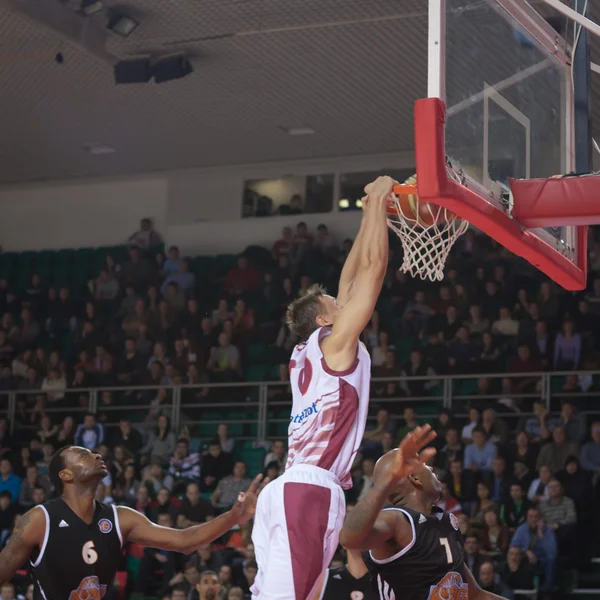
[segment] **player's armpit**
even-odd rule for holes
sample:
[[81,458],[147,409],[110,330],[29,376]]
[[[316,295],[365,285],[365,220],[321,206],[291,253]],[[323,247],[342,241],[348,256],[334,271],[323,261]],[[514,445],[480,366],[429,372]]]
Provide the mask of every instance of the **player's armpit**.
[[480,588],[473,575],[469,568],[465,564],[463,567],[464,571],[465,579],[468,585],[469,600],[503,600],[502,597],[492,593],[484,590]]
[[180,530],[159,526],[153,523],[143,515],[132,509],[120,506],[118,510],[120,528],[123,536],[123,540],[158,549],[188,554],[200,547],[209,543],[223,535],[240,521],[229,511],[206,523]]
[[4,550],[0,554],[0,586],[11,580],[15,573],[27,560],[36,548],[41,548],[45,533],[46,523],[45,515],[41,509],[36,507],[25,513],[18,523],[15,527]]

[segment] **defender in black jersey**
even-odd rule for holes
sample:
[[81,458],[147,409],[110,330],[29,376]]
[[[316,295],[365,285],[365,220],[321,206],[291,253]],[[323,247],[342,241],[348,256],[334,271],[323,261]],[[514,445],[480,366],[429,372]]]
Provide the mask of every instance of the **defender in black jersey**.
[[346,565],[339,567],[330,567],[325,573],[325,577],[321,584],[314,597],[318,600],[378,600],[378,595],[371,584],[371,578],[359,552],[348,550],[348,557]]
[[[347,517],[340,536],[340,542],[347,548],[366,551],[364,558],[381,600],[502,600],[499,596],[481,589],[464,563],[462,541],[457,518],[453,515],[444,513],[434,506],[440,499],[442,488],[441,484],[427,463],[435,454],[435,449],[428,448],[418,453],[436,437],[428,425],[417,428],[403,439],[398,449],[387,453],[377,463],[373,477],[374,485]],[[388,501],[392,507],[382,509]]]
[[255,513],[257,497],[267,480],[260,484],[261,476],[255,479],[246,493],[241,493],[233,509],[209,522],[182,530],[161,527],[152,523],[143,515],[127,507],[111,507],[95,501],[94,496],[98,484],[107,474],[107,469],[100,455],[81,447],[69,446],[59,450],[52,459],[49,467],[51,480],[61,497],[36,507],[24,515],[0,555],[0,586],[11,579],[29,557],[35,586],[34,600],[100,600],[112,583],[119,563],[123,543],[129,541],[159,549],[170,550],[187,554],[223,535],[235,525],[249,520]]

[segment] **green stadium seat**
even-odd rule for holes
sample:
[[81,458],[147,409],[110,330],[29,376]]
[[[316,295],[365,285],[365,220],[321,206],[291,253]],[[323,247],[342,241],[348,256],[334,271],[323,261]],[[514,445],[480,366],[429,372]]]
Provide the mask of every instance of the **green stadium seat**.
[[267,361],[268,345],[261,343],[253,343],[248,345],[245,351],[246,355],[245,357],[247,362],[264,365]]
[[[198,426],[198,432],[201,438],[212,439],[216,434],[217,427],[219,423],[224,420],[222,414],[218,412],[204,412],[201,418],[202,422]],[[210,423],[204,423],[204,421],[215,421]]]
[[248,448],[246,449],[242,449],[241,456],[242,461],[247,465],[249,477],[253,477],[262,472],[264,468],[264,461],[266,454],[266,450],[263,448]]
[[264,365],[254,365],[246,368],[245,371],[245,379],[250,382],[259,382],[264,381],[267,379],[270,368]]

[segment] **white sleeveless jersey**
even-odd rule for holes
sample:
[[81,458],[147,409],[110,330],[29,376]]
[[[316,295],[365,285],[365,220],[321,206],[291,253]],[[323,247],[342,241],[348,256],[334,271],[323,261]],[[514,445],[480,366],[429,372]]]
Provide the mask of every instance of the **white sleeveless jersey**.
[[293,400],[293,404],[288,436],[289,448],[286,469],[298,464],[310,464],[330,471],[336,475],[342,487],[348,490],[352,485],[350,469],[363,437],[367,419],[370,389],[371,361],[369,353],[363,343],[359,341],[356,359],[350,368],[341,372],[335,372],[327,367],[320,346],[321,341],[332,332],[329,326],[315,331],[306,342],[297,345],[293,352],[289,366]]

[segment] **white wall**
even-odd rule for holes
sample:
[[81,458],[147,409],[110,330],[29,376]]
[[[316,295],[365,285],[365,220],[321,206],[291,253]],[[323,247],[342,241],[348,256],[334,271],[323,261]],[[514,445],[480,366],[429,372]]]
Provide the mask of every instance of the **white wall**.
[[[0,245],[6,251],[14,251],[121,244],[138,226],[140,217],[151,217],[168,243],[180,245],[184,253],[204,253],[237,252],[254,243],[269,245],[275,241],[284,225],[298,223],[298,217],[273,217],[240,219],[244,182],[250,179],[267,179],[325,173],[369,171],[390,167],[404,168],[414,164],[412,153],[400,155],[381,155],[342,157],[315,161],[309,160],[168,172],[160,175],[144,175],[128,178],[0,187]],[[359,215],[334,211],[328,214],[306,215],[302,217],[312,229],[322,222],[327,223],[337,238],[355,236]]]

